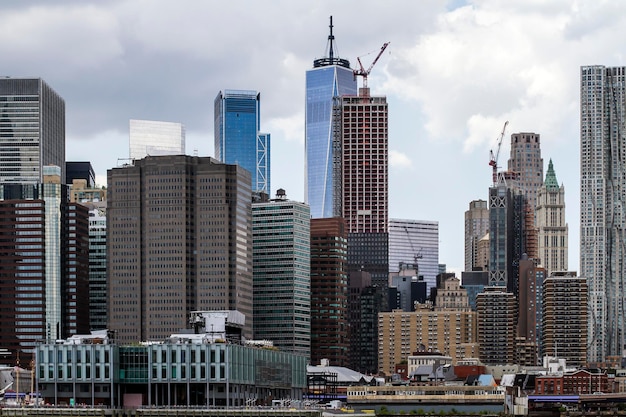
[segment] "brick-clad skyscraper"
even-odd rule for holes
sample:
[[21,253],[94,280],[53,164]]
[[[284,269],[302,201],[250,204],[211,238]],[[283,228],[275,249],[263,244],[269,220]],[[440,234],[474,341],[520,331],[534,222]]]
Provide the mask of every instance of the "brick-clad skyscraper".
[[347,282],[347,275],[345,270],[347,255],[347,234],[344,220],[341,218],[311,219],[311,364],[319,364],[322,359],[329,359],[331,365],[348,367]]
[[117,340],[123,343],[151,340],[161,340],[186,327],[189,312],[207,310],[237,310],[245,315],[244,337],[252,338],[252,253],[251,190],[250,173],[239,166],[220,163],[212,158],[177,155],[149,157],[134,161],[134,165],[109,169],[108,174],[107,242],[107,264],[109,288],[109,328],[117,332]]
[[385,97],[371,97],[368,88],[359,88],[359,96],[345,96],[336,98],[334,109],[342,117],[335,117],[336,123],[334,127],[335,142],[341,143],[341,183],[336,183],[336,190],[341,196],[341,214],[346,221],[348,232],[348,271],[364,270],[371,273],[372,284],[383,288],[387,287],[389,267],[388,247],[388,106]]

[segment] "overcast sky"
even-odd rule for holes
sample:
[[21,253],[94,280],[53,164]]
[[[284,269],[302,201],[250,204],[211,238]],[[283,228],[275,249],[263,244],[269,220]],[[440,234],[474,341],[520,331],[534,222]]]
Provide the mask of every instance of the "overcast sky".
[[388,96],[390,126],[390,218],[439,221],[441,262],[460,275],[463,268],[464,213],[472,199],[487,199],[490,184],[489,149],[495,149],[504,121],[509,122],[498,165],[506,168],[512,132],[539,132],[545,168],[552,157],[558,181],[565,185],[567,219],[569,226],[569,270],[579,270],[579,74],[581,65],[625,66],[626,2],[594,0],[372,1],[220,1],[204,0],[20,1],[0,2],[0,75],[43,77],[66,101],[67,160],[91,160],[102,185],[106,180],[106,171],[128,156],[128,127],[130,118],[182,122],[187,129],[187,153],[213,157],[213,100],[221,89],[249,89],[261,92],[261,129],[271,133],[272,192],[283,187],[290,199],[304,201],[304,99],[305,71],[311,68],[313,59],[325,56],[329,16],[333,15],[338,54],[355,65],[358,56],[367,68],[385,41],[391,43],[367,80],[373,94]]

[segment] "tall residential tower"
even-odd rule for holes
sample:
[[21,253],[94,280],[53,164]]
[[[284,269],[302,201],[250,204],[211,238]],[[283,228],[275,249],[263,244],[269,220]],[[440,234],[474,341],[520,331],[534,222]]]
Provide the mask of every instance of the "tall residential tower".
[[626,67],[606,67],[598,65],[581,67],[580,159],[581,186],[580,193],[580,276],[586,278],[588,282],[590,313],[588,359],[593,362],[605,361],[609,356],[621,356],[626,342],[626,262],[626,237],[624,233],[626,226],[626,167],[624,163],[626,148],[625,124],[626,120]]

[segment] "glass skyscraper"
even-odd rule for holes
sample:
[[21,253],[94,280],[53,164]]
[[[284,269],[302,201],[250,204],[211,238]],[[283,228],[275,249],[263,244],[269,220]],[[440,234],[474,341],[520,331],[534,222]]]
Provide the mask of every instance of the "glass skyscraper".
[[214,102],[214,149],[216,159],[227,164],[237,164],[250,172],[252,179],[252,191],[270,193],[270,133],[260,133],[260,94],[255,91],[239,90],[224,90],[223,92],[219,92]]
[[304,355],[310,358],[311,350],[311,285],[310,216],[309,207],[305,204],[280,198],[252,204],[253,263],[254,317],[254,338],[258,340],[271,340],[280,350]]
[[331,19],[330,32],[328,40],[329,49],[326,57],[314,60],[314,68],[306,72],[305,150],[305,195],[306,201],[310,206],[312,218],[326,218],[342,215],[340,203],[335,200],[340,199],[340,178],[335,181],[341,161],[341,143],[333,143],[333,123],[341,123],[341,114],[333,115],[333,98],[348,95],[355,96],[357,92],[357,82],[348,60],[342,59],[334,56],[334,39]]
[[65,184],[65,102],[49,85],[39,78],[7,78],[0,78],[0,183],[21,183],[40,184],[43,177],[42,170],[45,165],[61,166],[61,182]]

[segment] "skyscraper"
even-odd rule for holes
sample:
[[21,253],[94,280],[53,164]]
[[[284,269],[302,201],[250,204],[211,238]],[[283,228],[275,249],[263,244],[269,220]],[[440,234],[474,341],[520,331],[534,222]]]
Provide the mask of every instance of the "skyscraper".
[[38,78],[8,78],[0,78],[0,150],[0,183],[25,183],[38,184],[43,182],[43,166],[50,165],[61,167],[61,182],[65,184],[65,102],[46,82]]
[[289,200],[282,193],[274,200],[252,203],[254,322],[254,338],[260,340],[270,340],[281,350],[300,354],[310,358],[311,350],[311,334],[310,213],[308,205]]
[[341,144],[341,155],[340,184],[337,177],[335,189],[340,191],[341,214],[346,221],[348,229],[348,271],[362,270],[370,272],[373,285],[379,286],[383,291],[387,287],[389,267],[388,240],[388,109],[386,97],[370,97],[368,88],[361,88],[358,96],[343,96],[334,98],[335,123],[333,127],[334,141]]
[[531,213],[535,210],[537,198],[537,191],[543,182],[543,160],[541,156],[540,135],[535,133],[516,133],[511,135],[511,143],[510,158],[508,161],[508,170],[516,173],[516,178],[515,185],[526,197]]
[[538,232],[538,256],[548,275],[555,272],[568,270],[568,226],[565,220],[565,209],[564,186],[558,184],[552,161],[550,160],[544,184],[539,188],[537,196],[536,216],[536,224]]
[[347,234],[345,222],[341,217],[324,219],[311,219],[311,363],[319,363],[323,359],[328,359],[333,366],[348,366],[348,362],[347,281],[346,267],[347,257]]
[[581,137],[580,156],[581,160],[580,219],[581,223],[580,240],[580,275],[588,280],[590,314],[588,359],[593,362],[605,361],[608,356],[621,356],[626,342],[626,262],[626,249],[624,231],[626,224],[626,213],[623,208],[626,197],[626,168],[623,161],[623,155],[626,144],[624,129],[626,109],[626,67],[606,67],[597,65],[581,67]]
[[0,281],[3,295],[0,299],[0,345],[10,350],[13,358],[17,352],[29,353],[40,340],[52,341],[89,331],[88,281],[89,265],[87,221],[88,217],[87,208],[80,204],[68,202],[67,186],[62,184],[60,179],[61,167],[47,165],[43,170],[43,182],[39,184],[0,184]]
[[478,340],[480,348],[480,360],[486,364],[510,364],[514,362],[517,313],[517,303],[515,295],[501,287],[486,287],[482,293],[477,294],[476,300]]
[[489,228],[489,214],[487,201],[481,200],[470,201],[469,208],[465,213],[465,271],[472,271],[482,266],[478,256],[478,243],[485,235]]
[[542,300],[544,281],[546,277],[546,269],[537,265],[537,261],[526,256],[523,256],[519,267],[519,298],[518,296],[519,313],[517,323],[517,335],[519,344],[523,344],[526,352],[526,356],[518,357],[516,363],[533,366],[538,364],[538,360],[541,356],[542,328]]
[[269,195],[271,191],[270,184],[270,134],[260,132],[260,94],[255,91],[241,90],[225,90],[219,92],[214,101],[214,147],[216,158],[221,161],[228,164],[238,164],[251,173],[252,187],[252,192],[263,192]]
[[100,209],[93,207],[89,212],[89,304],[90,330],[100,330],[107,329],[108,316],[107,311],[108,298],[107,295],[107,271],[106,266],[107,262],[106,249],[106,208]]
[[418,276],[423,276],[427,286],[427,295],[430,291],[430,289],[436,286],[436,277],[438,273],[439,253],[439,233],[437,221],[430,221],[403,219],[390,219],[388,228],[389,232],[389,272],[398,272],[400,263],[407,264],[412,264],[417,263],[418,269]]
[[587,362],[588,321],[587,306],[588,294],[587,279],[578,276],[572,272],[559,272],[547,278],[544,283],[543,294],[543,331],[542,335],[543,343],[543,354],[566,359],[568,365],[579,367],[586,366]]
[[91,162],[85,161],[80,162],[72,161],[68,161],[65,163],[66,173],[66,184],[71,185],[74,179],[81,179],[85,180],[85,186],[91,188],[96,186],[96,181],[95,172],[92,166]]
[[253,325],[252,296],[252,242],[250,174],[241,167],[221,163],[212,158],[178,155],[149,157],[135,161],[134,164],[108,170],[107,245],[107,258],[109,310],[109,328],[117,332],[117,339],[123,343],[164,339],[186,327],[191,311],[236,310],[245,315],[244,337],[251,338]]
[[525,217],[526,200],[523,194],[516,188],[508,185],[502,173],[500,173],[498,183],[494,186],[489,188],[489,271],[489,286],[505,287],[507,291],[517,296],[518,292],[519,261],[525,252]]
[[131,159],[141,159],[147,156],[178,155],[185,155],[185,127],[180,123],[157,121],[139,120],[131,119],[129,123],[129,146]]
[[340,119],[340,114],[334,113],[333,98],[348,95],[355,96],[357,92],[357,83],[350,65],[349,61],[335,56],[336,48],[331,16],[330,21],[330,33],[325,57],[314,60],[313,68],[306,72],[305,148],[305,202],[309,204],[312,218],[324,218],[342,216],[340,203],[341,195],[340,187],[341,183],[341,141],[333,136],[333,130]]

